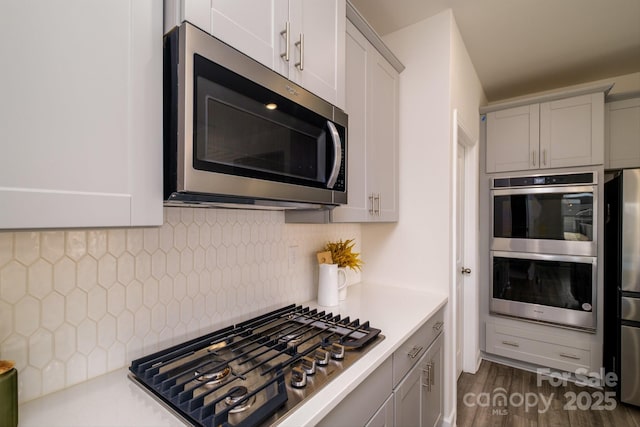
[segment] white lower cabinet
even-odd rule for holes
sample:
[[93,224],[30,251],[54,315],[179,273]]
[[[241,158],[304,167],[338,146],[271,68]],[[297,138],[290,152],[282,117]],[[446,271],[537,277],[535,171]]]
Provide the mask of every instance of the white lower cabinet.
[[394,390],[394,412],[395,416],[394,425],[398,427],[413,426],[431,427],[437,425],[442,418],[443,382],[443,371],[442,335],[441,333],[420,359],[413,367],[398,386]]
[[389,396],[385,402],[378,410],[374,416],[365,424],[365,427],[390,427],[394,426],[394,413],[393,396]]
[[520,328],[497,322],[487,322],[486,323],[486,352],[520,361],[527,362],[546,367],[557,369],[568,372],[575,372],[580,369],[590,372],[596,370],[592,363],[591,344],[589,338],[591,334],[575,331],[559,331],[555,334],[526,328]]
[[[372,373],[353,391],[324,418],[316,426],[336,427],[334,426],[363,426],[370,422],[374,423],[370,425],[385,425],[373,420],[376,416],[380,416],[380,411],[384,408],[386,403],[390,398],[392,391],[392,357],[390,357]],[[384,414],[385,420],[388,415]]]
[[316,426],[327,426],[406,427],[430,427],[439,425],[443,411],[443,351],[442,347],[444,338],[443,327],[444,309],[440,309],[408,339],[386,360],[324,418]]

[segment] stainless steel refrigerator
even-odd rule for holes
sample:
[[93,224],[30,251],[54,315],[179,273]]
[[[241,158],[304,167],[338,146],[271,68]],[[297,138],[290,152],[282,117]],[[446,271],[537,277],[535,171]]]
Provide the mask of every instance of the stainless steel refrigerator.
[[607,177],[605,184],[605,236],[604,240],[605,308],[604,354],[605,368],[616,372],[619,380],[619,399],[623,402],[640,406],[640,169],[630,169],[617,172]]

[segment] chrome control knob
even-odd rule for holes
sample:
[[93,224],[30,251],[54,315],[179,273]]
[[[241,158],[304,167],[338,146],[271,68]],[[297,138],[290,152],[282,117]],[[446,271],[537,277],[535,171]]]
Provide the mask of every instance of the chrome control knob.
[[330,355],[328,351],[324,349],[317,349],[314,354],[315,360],[317,365],[321,366],[325,366],[328,365],[330,359]]
[[291,386],[298,388],[302,388],[306,386],[307,382],[307,375],[305,371],[298,367],[293,367],[291,373]]
[[312,375],[315,374],[316,370],[316,361],[315,359],[308,356],[304,356],[302,359],[301,363],[301,367],[304,372],[308,375]]
[[345,349],[343,345],[337,343],[333,343],[330,348],[331,356],[333,359],[340,360],[344,359],[345,351]]

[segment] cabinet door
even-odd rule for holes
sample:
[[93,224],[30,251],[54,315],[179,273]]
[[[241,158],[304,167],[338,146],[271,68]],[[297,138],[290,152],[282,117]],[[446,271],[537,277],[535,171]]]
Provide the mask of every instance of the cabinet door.
[[539,104],[533,104],[525,106],[518,107],[487,113],[486,138],[486,173],[532,169],[539,167]]
[[604,93],[600,92],[540,104],[540,168],[552,168],[598,164],[604,163]]
[[289,12],[291,36],[290,44],[291,56],[289,74],[289,78],[320,97],[341,108],[345,108],[344,89],[346,14],[346,0],[289,0]]
[[288,0],[265,0],[257,2],[253,0],[212,0],[210,5],[211,23],[211,34],[266,66],[287,75],[287,71],[283,73],[280,64],[286,62],[279,56],[286,51],[285,36],[279,33],[285,30],[288,19]]
[[0,228],[38,228],[161,225],[162,218],[162,4],[151,0],[47,1],[0,2],[0,15],[9,17],[0,30],[0,51],[4,53],[3,77],[0,81],[0,127],[2,131],[0,165]]
[[394,425],[393,395],[389,397],[376,413],[365,425],[365,427],[393,427]]
[[398,215],[398,105],[399,75],[387,61],[376,50],[371,57],[372,63],[370,74],[370,95],[368,100],[369,120],[367,136],[367,194],[372,196],[373,212],[372,221],[398,221]]
[[443,354],[442,347],[443,335],[441,334],[434,342],[425,354],[425,362],[423,362],[422,368],[424,377],[423,382],[423,390],[422,426],[429,427],[433,427],[439,425],[443,411],[443,367]]
[[369,204],[366,184],[367,168],[366,154],[367,136],[367,110],[369,93],[368,84],[369,77],[368,68],[369,60],[373,47],[351,22],[347,22],[346,53],[346,111],[349,121],[348,126],[347,155],[348,167],[347,171],[348,199],[348,204],[333,209],[331,213],[332,222],[362,222],[367,221],[369,214]]
[[394,391],[394,414],[395,426],[400,427],[412,427],[421,426],[422,389],[422,364],[425,359],[426,352],[417,364],[413,367]]
[[605,104],[606,116],[605,120],[606,128],[606,155],[605,168],[612,168],[610,169],[640,167],[640,98],[624,100]]
[[334,209],[331,214],[333,222],[365,222],[398,221],[398,196],[399,192],[398,169],[398,124],[399,74],[382,56],[354,25],[347,22],[347,58],[346,71],[347,113],[349,117],[348,154],[348,204]]

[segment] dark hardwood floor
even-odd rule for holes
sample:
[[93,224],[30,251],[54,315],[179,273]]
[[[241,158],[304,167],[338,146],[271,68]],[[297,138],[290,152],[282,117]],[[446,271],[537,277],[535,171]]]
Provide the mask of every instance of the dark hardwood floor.
[[516,427],[520,426],[561,427],[640,427],[640,408],[634,406],[623,404],[613,399],[614,391],[581,386],[568,382],[564,385],[557,383],[553,384],[546,379],[538,380],[536,373],[522,370],[483,360],[477,374],[462,373],[457,382],[457,427]]

